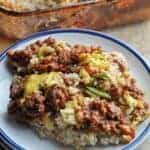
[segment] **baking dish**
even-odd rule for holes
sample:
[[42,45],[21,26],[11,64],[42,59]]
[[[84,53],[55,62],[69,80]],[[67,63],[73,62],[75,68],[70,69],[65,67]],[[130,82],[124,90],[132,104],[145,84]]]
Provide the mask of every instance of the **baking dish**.
[[150,0],[98,0],[94,1],[88,1],[79,3],[71,6],[67,6],[53,9],[41,10],[26,12],[20,12],[10,11],[0,7],[0,32],[9,38],[16,39],[20,39],[26,36],[39,31],[51,29],[56,28],[71,28],[75,27],[93,29],[99,30],[101,29],[123,24],[135,22],[145,20],[150,18]]

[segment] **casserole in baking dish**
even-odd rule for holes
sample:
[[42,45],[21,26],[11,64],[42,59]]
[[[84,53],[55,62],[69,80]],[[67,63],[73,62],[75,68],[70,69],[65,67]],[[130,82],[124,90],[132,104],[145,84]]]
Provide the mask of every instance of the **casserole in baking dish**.
[[[22,38],[33,33],[44,30],[56,28],[65,28],[76,27],[92,29],[100,30],[100,29],[117,25],[135,22],[143,20],[150,18],[150,0],[105,0],[87,1],[77,2],[77,0],[68,1],[64,7],[58,4],[54,6],[39,10],[39,8],[37,9],[22,11],[17,11],[9,8],[4,5],[1,0],[0,17],[0,31],[6,36],[10,38],[16,38],[14,39]],[[42,6],[41,4],[41,8],[43,8]]]

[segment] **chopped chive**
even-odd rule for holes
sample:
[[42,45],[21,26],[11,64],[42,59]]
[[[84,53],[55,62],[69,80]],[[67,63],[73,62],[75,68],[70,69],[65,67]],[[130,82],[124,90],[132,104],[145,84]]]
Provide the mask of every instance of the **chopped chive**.
[[90,93],[92,93],[102,98],[105,98],[110,100],[111,98],[111,96],[106,92],[95,89],[97,88],[91,87],[86,87],[89,92],[90,90]]
[[110,80],[109,76],[104,72],[100,74],[96,74],[95,77],[102,80]]
[[84,90],[86,91],[84,92],[90,96],[95,97],[96,95],[88,90]]
[[109,80],[109,78],[106,73],[102,73],[100,76],[100,79],[105,80]]

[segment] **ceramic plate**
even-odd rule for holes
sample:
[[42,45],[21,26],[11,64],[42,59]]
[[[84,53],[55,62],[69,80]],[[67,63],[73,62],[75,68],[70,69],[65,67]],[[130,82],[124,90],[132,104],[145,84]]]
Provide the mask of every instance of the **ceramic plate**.
[[[66,41],[72,44],[98,45],[99,45],[105,50],[110,51],[115,50],[123,53],[127,59],[129,64],[129,67],[133,76],[137,79],[139,86],[145,90],[146,94],[146,99],[150,101],[150,85],[149,87],[150,79],[150,66],[146,60],[133,48],[127,44],[109,35],[102,33],[93,31],[78,29],[67,29],[65,30],[54,30],[43,32],[38,33],[18,42],[0,54],[0,136],[10,147],[14,149],[41,150],[66,150],[72,148],[67,148],[61,145],[56,143],[53,141],[49,141],[44,139],[40,139],[32,130],[26,127],[16,123],[9,119],[7,115],[7,106],[9,98],[9,87],[11,82],[12,76],[7,69],[6,64],[6,52],[10,50],[16,50],[24,47],[32,42],[40,39],[44,39],[50,36],[59,39]],[[148,119],[141,124],[137,130],[136,136],[134,140],[130,143],[126,145],[111,146],[103,147],[89,147],[90,150],[127,150],[131,149],[132,150],[136,148],[150,133],[150,120]]]

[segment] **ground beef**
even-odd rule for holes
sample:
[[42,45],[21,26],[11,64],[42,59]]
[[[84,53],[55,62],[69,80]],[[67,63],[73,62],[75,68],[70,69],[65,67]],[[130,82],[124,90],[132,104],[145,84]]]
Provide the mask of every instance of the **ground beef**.
[[28,124],[30,122],[27,122],[31,120],[32,119],[26,116],[25,115],[22,111],[22,110],[19,99],[14,99],[16,100],[12,99],[9,101],[8,108],[8,114],[17,121],[19,122],[23,122]]
[[53,38],[49,37],[50,38],[46,38],[42,43],[44,43],[49,46],[52,46],[53,48],[53,46],[56,42],[57,41]]
[[48,111],[58,112],[59,110],[65,107],[65,103],[69,100],[70,100],[69,93],[67,89],[65,87],[57,85],[55,85],[51,87],[47,90],[46,97],[46,104]]
[[22,96],[24,91],[24,86],[23,79],[20,77],[15,77],[12,82],[10,88],[10,98],[14,99],[18,98]]
[[97,48],[93,48],[81,45],[75,45],[74,48],[74,52],[75,50],[76,54],[87,53],[91,53]]
[[129,77],[128,79],[127,77],[125,84],[121,85],[117,86],[119,85],[113,85],[113,84],[111,85],[109,90],[108,90],[111,95],[113,101],[114,100],[119,100],[120,97],[123,96],[124,92],[128,91],[128,92],[130,95],[131,96],[138,100],[143,100],[144,98],[144,92],[142,90],[137,87],[136,82],[134,79]]
[[41,46],[42,46],[43,42],[39,40],[35,41],[37,42],[30,44],[32,45],[27,46],[27,50],[32,52],[32,54],[36,54]]
[[[48,38],[43,41],[38,41],[28,46],[24,49],[20,51],[10,52],[8,52],[8,57],[10,62],[12,63],[8,64],[18,73],[28,74],[38,72],[40,73],[52,71],[70,72],[74,72],[72,70],[77,67],[80,61],[80,54],[83,53],[90,53],[97,49],[93,47],[93,48],[80,45],[77,45],[73,47],[67,44],[68,43],[59,42],[54,39],[50,38]],[[43,45],[45,45],[54,48],[55,51],[51,54],[43,57],[44,58],[39,58],[38,55],[39,48]],[[38,63],[34,64],[32,64],[32,58],[33,54],[38,60]]]
[[23,104],[22,111],[25,116],[33,118],[40,116],[45,112],[45,106],[44,104],[45,98],[41,93],[37,92],[35,93],[31,94],[33,95],[28,96],[25,98],[25,102]]
[[80,54],[83,53],[91,53],[99,48],[97,47],[93,48],[95,47],[89,47],[81,45],[75,45],[72,50],[71,55],[71,57],[74,62],[79,62],[81,58],[80,59]]
[[132,78],[128,78],[125,85],[123,86],[123,90],[126,91],[128,91],[130,95],[134,97],[135,99],[142,100],[144,99],[144,92],[140,89],[138,87],[135,80]]
[[70,66],[74,64],[74,60],[71,57],[71,52],[69,51],[59,51],[61,52],[57,52],[57,54],[54,53],[53,55],[45,57],[40,60],[38,64],[37,64],[32,67],[32,70],[40,72],[44,72],[55,71],[67,72],[70,71]]
[[111,84],[113,85],[110,86],[109,93],[111,94],[112,100],[119,100],[119,98],[123,93],[123,88],[120,86]]
[[[132,139],[134,136],[134,131],[130,125],[130,124],[129,120],[118,106],[113,102],[109,102],[109,103],[104,100],[97,100],[90,102],[87,106],[82,109],[82,117],[80,121],[83,124],[90,130],[96,132],[101,131],[118,134],[124,133],[122,134],[129,135]],[[125,127],[126,125],[126,129],[125,131]]]
[[13,52],[13,51],[8,52],[8,57],[14,64],[14,62],[18,64],[20,66],[25,66],[29,64],[31,58],[33,53],[32,52],[31,50],[26,50],[26,49],[21,51],[17,51]]
[[136,87],[131,88],[133,89],[129,89],[129,91],[130,95],[134,97],[135,99],[139,100],[143,100],[144,98],[144,92],[140,89]]
[[135,132],[133,128],[132,128],[130,124],[119,124],[118,126],[121,131],[123,135],[126,135],[130,137],[129,140],[129,141],[134,138],[135,134]]
[[69,86],[74,85],[75,82],[73,82],[75,81],[70,78],[64,77],[64,80],[65,84]]
[[147,112],[149,108],[149,106],[145,101],[144,104],[142,108],[136,108],[133,113],[133,116],[136,118],[143,118],[148,115]]
[[34,73],[35,72],[37,71],[43,73],[41,72],[55,71],[59,71],[57,70],[61,69],[61,67],[59,63],[58,62],[57,57],[53,56],[46,56],[48,57],[44,57],[44,58],[40,60],[38,64],[32,66],[31,71],[32,69]]
[[43,94],[36,92],[38,93],[33,93],[32,95],[28,96],[25,97],[24,102],[22,100],[24,99],[11,99],[8,105],[8,113],[18,121],[25,122],[29,123],[28,122],[29,120],[39,117],[43,115],[45,111],[45,104],[44,106],[45,97],[41,95]]
[[8,113],[11,115],[16,114],[18,114],[16,113],[20,111],[21,113],[19,106],[19,100],[15,100],[11,99],[9,102],[8,107]]
[[67,65],[74,63],[73,62],[71,55],[71,52],[69,51],[60,51],[56,54],[58,54],[58,59],[59,63],[61,63]]
[[39,40],[34,43],[31,44],[24,49],[19,51],[11,51],[7,53],[9,60],[11,60],[13,63],[11,64],[12,66],[14,62],[17,63],[18,66],[26,66],[30,64],[30,60],[34,54],[37,54],[39,49],[44,43],[48,45],[50,45],[54,43],[55,41],[55,40],[51,38],[47,38],[47,39],[42,42],[43,41],[39,41]]
[[107,106],[107,117],[110,119],[115,119],[120,120],[123,116],[122,112],[120,107],[116,106],[115,103],[108,103]]
[[120,119],[122,116],[122,112],[120,108],[116,105],[115,104],[114,102],[108,103],[104,100],[96,100],[98,101],[94,101],[89,104],[90,110],[98,110],[102,115],[103,116],[106,118],[111,119],[115,119],[120,120]]

